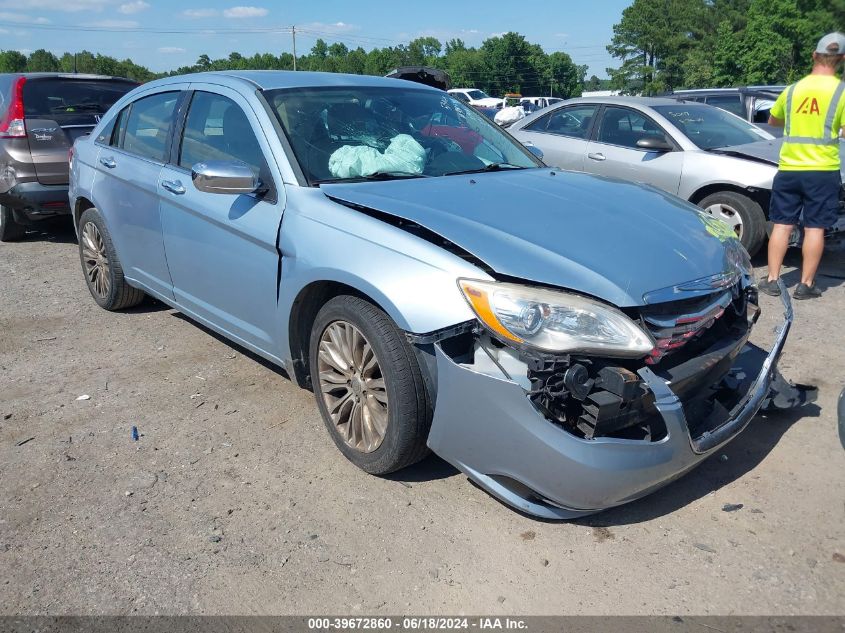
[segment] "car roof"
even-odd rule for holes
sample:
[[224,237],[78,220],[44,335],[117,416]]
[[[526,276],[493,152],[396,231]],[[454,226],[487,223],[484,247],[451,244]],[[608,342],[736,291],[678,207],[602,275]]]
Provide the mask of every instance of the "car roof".
[[[259,70],[227,70],[176,75],[150,82],[147,86],[160,85],[195,81],[227,84],[233,86],[246,84],[261,90],[331,86],[379,87],[398,87],[409,88],[409,81],[375,76],[322,72]],[[438,90],[421,84],[416,84],[413,89],[430,90]]]
[[726,88],[681,89],[673,91],[673,94],[681,95],[716,94],[735,94],[753,92],[781,92],[787,87],[783,85],[759,85],[757,86],[750,86]]
[[[647,97],[625,96],[599,96],[595,97],[582,97],[566,100],[562,103],[571,104],[583,103],[588,104],[627,105],[651,107],[663,105],[677,105],[680,99],[671,97]],[[561,103],[557,103],[556,106],[560,107]]]
[[69,79],[92,80],[106,80],[123,81],[137,83],[137,81],[123,77],[102,75],[97,74],[77,73],[47,72],[22,72],[18,73],[0,73],[0,75],[30,78],[58,78]]

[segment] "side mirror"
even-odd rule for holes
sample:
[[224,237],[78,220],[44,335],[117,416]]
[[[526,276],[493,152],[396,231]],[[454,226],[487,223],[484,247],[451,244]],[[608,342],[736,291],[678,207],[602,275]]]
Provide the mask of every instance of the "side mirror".
[[667,152],[671,151],[675,148],[664,138],[660,137],[645,137],[638,140],[636,144],[638,148],[644,149],[652,151]]
[[257,191],[260,186],[260,181],[251,168],[247,164],[240,161],[211,160],[198,163],[193,166],[191,175],[192,181],[197,190],[208,193],[225,194],[249,194]]
[[544,158],[544,154],[542,150],[538,147],[529,142],[525,144],[526,149],[530,152],[537,158],[542,161]]

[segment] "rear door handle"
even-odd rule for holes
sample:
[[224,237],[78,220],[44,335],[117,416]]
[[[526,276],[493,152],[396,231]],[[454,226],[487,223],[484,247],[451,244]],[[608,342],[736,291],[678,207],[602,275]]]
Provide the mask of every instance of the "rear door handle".
[[602,161],[606,160],[605,154],[601,153],[588,153],[588,158],[595,161]]
[[113,157],[104,157],[99,159],[99,162],[104,166],[110,169],[116,168],[116,163]]
[[179,180],[162,180],[160,184],[165,189],[175,194],[180,195],[186,192],[185,188]]

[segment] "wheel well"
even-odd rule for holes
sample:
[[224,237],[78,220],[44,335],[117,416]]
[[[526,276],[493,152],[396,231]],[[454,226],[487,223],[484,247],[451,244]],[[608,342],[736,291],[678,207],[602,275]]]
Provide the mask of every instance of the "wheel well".
[[73,211],[73,218],[74,226],[78,227],[80,217],[84,211],[95,206],[91,201],[83,197],[81,197],[76,200]]
[[698,205],[698,203],[709,195],[719,192],[728,191],[737,193],[749,197],[761,206],[761,207],[768,218],[768,211],[770,195],[770,191],[765,189],[755,188],[744,188],[739,186],[726,183],[717,183],[703,187],[692,194],[689,199],[689,202]]
[[317,314],[324,304],[334,297],[342,295],[353,295],[368,301],[379,307],[378,303],[364,293],[350,286],[338,282],[324,281],[311,283],[301,290],[294,301],[291,310],[289,321],[289,343],[292,362],[293,376],[299,386],[308,389],[312,389],[309,360],[309,348],[311,329]]

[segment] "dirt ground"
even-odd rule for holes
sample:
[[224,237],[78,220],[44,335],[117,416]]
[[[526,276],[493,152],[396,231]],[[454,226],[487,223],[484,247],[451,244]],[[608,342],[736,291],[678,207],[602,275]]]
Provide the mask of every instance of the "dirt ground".
[[[0,614],[402,614],[406,613],[579,614],[845,614],[845,454],[836,434],[836,398],[845,383],[845,249],[827,253],[818,285],[827,289],[821,300],[796,303],[796,322],[780,366],[787,378],[820,386],[819,402],[800,410],[759,418],[720,454],[674,484],[641,501],[576,522],[538,522],[501,505],[436,456],[386,479],[365,475],[340,456],[324,429],[311,394],[296,387],[283,373],[155,302],[118,315],[98,309],[85,288],[72,229],[59,222],[17,244],[0,244]],[[757,342],[768,342],[780,313],[778,301],[763,296],[764,314],[754,333]],[[798,275],[792,270],[785,278],[794,287]],[[724,504],[743,504],[727,513]]]

